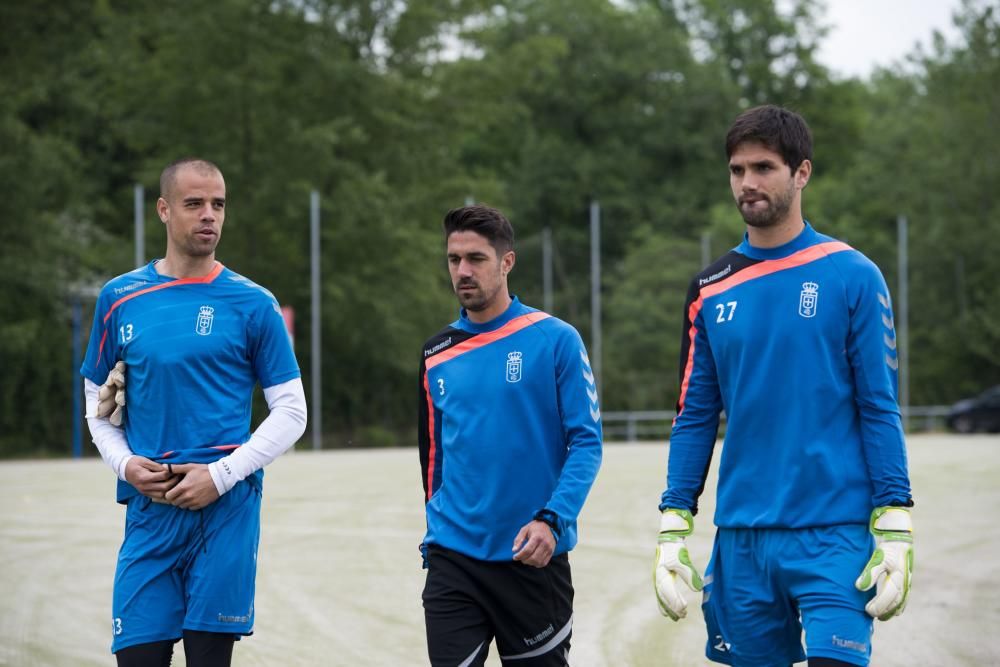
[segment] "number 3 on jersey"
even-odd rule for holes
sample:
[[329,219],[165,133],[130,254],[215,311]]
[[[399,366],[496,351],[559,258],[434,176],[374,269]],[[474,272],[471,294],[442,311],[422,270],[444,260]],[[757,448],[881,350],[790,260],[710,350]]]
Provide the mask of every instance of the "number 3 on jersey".
[[731,301],[724,304],[716,304],[716,308],[718,312],[716,322],[722,323],[733,320],[732,319],[737,306],[737,301]]

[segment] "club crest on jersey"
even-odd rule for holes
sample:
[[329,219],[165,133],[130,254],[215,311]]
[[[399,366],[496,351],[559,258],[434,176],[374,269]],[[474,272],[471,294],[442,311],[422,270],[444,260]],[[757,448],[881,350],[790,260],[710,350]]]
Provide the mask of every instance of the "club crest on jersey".
[[507,354],[506,373],[506,380],[510,383],[515,383],[520,381],[522,373],[522,362],[523,354],[519,351],[513,351]]
[[214,318],[214,308],[210,306],[204,305],[200,307],[198,316],[196,322],[196,333],[200,335],[206,336],[211,334]]
[[805,318],[811,318],[816,315],[818,302],[818,294],[819,284],[812,282],[806,282],[802,284],[803,289],[800,294],[800,298],[798,311],[799,315]]

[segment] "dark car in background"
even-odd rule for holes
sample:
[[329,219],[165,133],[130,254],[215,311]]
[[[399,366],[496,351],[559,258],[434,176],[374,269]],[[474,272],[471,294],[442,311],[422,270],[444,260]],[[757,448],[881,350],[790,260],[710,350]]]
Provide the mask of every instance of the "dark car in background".
[[1000,384],[987,390],[975,397],[959,401],[952,406],[946,418],[946,424],[950,429],[959,433],[989,432],[991,433],[1000,432]]

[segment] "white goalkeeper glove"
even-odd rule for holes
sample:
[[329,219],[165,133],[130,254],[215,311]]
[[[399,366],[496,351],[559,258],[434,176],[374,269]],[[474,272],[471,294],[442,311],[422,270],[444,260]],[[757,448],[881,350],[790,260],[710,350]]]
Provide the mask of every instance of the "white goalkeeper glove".
[[909,508],[889,506],[876,508],[870,517],[870,530],[877,540],[876,549],[855,583],[856,588],[866,591],[877,585],[875,597],[865,606],[869,615],[882,621],[886,621],[902,613],[905,607],[910,587],[913,566],[912,535],[912,525]]
[[701,591],[703,587],[702,578],[691,562],[685,543],[685,537],[693,532],[693,515],[687,510],[667,508],[662,513],[660,530],[654,566],[654,586],[661,613],[676,621],[686,616],[687,603],[676,582],[679,577],[691,591]]
[[107,417],[112,425],[121,426],[123,419],[123,410],[126,401],[125,392],[125,378],[126,366],[123,361],[118,361],[109,373],[103,385],[99,388],[98,397],[97,417]]

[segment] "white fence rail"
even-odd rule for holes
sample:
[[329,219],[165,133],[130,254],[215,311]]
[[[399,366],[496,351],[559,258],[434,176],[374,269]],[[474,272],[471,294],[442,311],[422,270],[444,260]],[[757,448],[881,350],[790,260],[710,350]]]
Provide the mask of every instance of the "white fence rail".
[[[646,439],[659,440],[668,440],[672,421],[677,413],[672,410],[657,410],[655,411],[605,411],[602,415],[605,438],[609,440],[620,440],[633,441]],[[950,406],[938,405],[936,406],[913,406],[903,410],[904,423],[908,425],[910,431],[933,431],[944,427],[944,418],[949,412]],[[721,417],[721,423],[725,425],[725,413]]]

